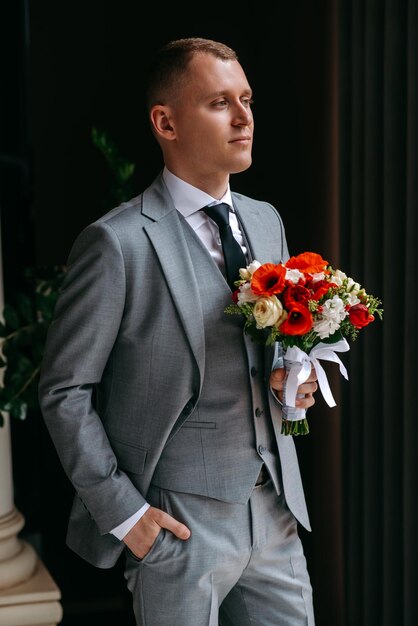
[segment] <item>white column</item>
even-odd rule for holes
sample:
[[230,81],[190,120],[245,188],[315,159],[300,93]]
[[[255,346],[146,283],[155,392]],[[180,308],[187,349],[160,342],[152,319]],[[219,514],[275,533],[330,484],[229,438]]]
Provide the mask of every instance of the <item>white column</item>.
[[[4,426],[0,428],[0,626],[54,626],[62,620],[62,608],[59,602],[61,595],[59,590],[31,545],[17,536],[24,526],[24,518],[14,505],[10,428],[9,416],[3,413]],[[0,231],[0,313],[4,306],[1,237]]]
[[20,512],[13,506],[13,490],[12,485],[10,431],[9,418],[7,414],[3,414],[4,425],[0,430],[0,478],[1,482],[0,499],[0,589],[6,588],[26,580],[33,574],[36,563],[36,554],[33,548],[25,542],[17,538],[24,525],[24,519]]

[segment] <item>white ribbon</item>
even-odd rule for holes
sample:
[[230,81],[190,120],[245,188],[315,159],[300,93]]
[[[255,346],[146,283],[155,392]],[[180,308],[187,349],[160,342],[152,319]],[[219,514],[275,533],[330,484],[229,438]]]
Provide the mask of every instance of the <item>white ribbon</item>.
[[293,362],[288,374],[285,391],[286,404],[295,408],[295,403],[298,386],[304,383],[310,375],[312,366],[314,367],[316,372],[318,385],[327,404],[331,407],[336,406],[328,381],[325,371],[319,361],[320,359],[338,363],[341,374],[348,380],[347,370],[335,352],[347,352],[350,348],[348,342],[344,338],[333,344],[326,344],[321,342],[312,348],[309,355],[297,347],[288,347],[284,356],[285,360]]

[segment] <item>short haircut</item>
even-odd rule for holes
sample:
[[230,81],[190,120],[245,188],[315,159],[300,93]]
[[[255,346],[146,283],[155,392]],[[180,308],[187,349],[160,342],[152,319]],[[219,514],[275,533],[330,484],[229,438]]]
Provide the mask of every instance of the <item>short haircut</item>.
[[165,104],[166,97],[173,97],[177,89],[182,86],[182,82],[190,61],[197,54],[208,54],[225,61],[238,61],[237,53],[227,45],[213,40],[195,37],[190,37],[170,41],[159,49],[148,69],[148,73],[146,89],[146,104],[148,111],[154,104]]

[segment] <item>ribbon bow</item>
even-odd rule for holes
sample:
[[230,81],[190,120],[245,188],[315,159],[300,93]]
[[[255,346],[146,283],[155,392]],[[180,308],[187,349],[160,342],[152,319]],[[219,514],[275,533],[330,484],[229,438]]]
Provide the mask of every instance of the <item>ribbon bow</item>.
[[335,352],[347,352],[350,348],[348,343],[344,338],[333,344],[326,344],[321,342],[312,348],[309,355],[296,346],[287,348],[284,359],[291,364],[288,374],[285,391],[286,404],[290,406],[295,407],[297,388],[307,380],[310,374],[312,366],[316,369],[317,379],[318,385],[327,404],[331,407],[336,406],[335,400],[332,395],[326,374],[319,360],[325,360],[338,363],[341,374],[348,380],[347,370]]

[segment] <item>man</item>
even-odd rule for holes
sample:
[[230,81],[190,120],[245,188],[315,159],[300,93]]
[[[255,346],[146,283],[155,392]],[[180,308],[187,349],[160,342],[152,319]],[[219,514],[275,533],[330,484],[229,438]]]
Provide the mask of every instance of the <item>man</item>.
[[[69,547],[89,562],[101,568],[111,568],[124,550],[126,557],[126,577],[138,626],[216,626],[221,615],[222,624],[268,626],[314,624],[311,587],[296,522],[309,529],[309,521],[292,437],[280,435],[283,368],[272,371],[273,353],[245,336],[240,316],[226,315],[223,308],[231,302],[230,262],[212,206],[226,203],[231,228],[245,262],[282,262],[289,257],[281,218],[271,205],[231,192],[228,177],[250,167],[253,135],[252,91],[234,51],[220,43],[195,37],[170,42],[158,53],[150,71],[147,99],[151,129],[163,152],[165,169],[142,194],[103,216],[80,233],[69,256],[68,270],[49,332],[41,374],[40,401],[45,420],[66,471],[76,490],[67,537]],[[298,390],[303,396],[298,406],[310,408],[317,385],[314,373]]]

